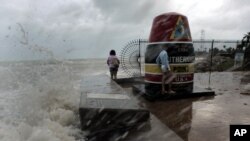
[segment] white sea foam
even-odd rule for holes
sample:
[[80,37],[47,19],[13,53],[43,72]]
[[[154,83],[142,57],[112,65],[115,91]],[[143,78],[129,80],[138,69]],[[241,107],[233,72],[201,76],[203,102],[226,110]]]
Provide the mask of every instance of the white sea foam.
[[[80,81],[84,75],[84,67],[78,68],[71,67],[79,65],[72,63],[44,64],[39,65],[33,64],[14,64],[0,67],[0,79],[5,81],[0,82],[0,105],[1,109],[0,118],[0,141],[11,141],[15,140],[20,141],[69,141],[80,140],[82,133],[79,128],[78,109],[80,94],[79,87]],[[104,73],[106,72],[98,72],[98,68],[95,72],[97,74]]]

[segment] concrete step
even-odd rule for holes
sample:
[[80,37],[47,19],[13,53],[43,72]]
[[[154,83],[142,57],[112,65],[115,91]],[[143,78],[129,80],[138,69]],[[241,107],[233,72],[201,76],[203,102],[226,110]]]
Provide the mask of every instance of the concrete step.
[[81,83],[81,97],[80,101],[79,112],[82,130],[89,132],[88,137],[89,137],[108,136],[110,132],[119,131],[123,132],[126,130],[131,130],[147,124],[149,121],[150,115],[149,111],[142,107],[138,106],[136,99],[132,97],[122,88],[118,84],[112,80],[108,76],[102,75],[94,76],[84,77]]

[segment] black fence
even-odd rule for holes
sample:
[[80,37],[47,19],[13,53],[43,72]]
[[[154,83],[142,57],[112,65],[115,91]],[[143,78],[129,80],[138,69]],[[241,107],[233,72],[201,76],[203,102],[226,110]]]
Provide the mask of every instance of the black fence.
[[[144,39],[139,39],[128,42],[122,50],[120,54],[121,66],[122,70],[129,76],[127,77],[139,77],[144,76],[144,60],[146,49],[148,42],[148,40]],[[213,59],[212,59],[214,55],[219,54],[223,56],[227,56],[232,57],[232,52],[236,49],[237,45],[241,43],[241,40],[193,40],[193,46],[195,51],[196,59],[197,62],[203,58],[210,60],[209,62],[205,71],[213,71]]]

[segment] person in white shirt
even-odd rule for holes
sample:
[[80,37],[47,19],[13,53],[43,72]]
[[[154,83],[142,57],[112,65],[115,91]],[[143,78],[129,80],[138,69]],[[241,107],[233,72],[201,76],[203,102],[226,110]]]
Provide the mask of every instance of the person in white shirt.
[[[158,56],[156,60],[156,62],[161,68],[163,77],[162,75],[162,92],[160,93],[165,94],[167,93],[170,94],[176,93],[172,90],[171,86],[171,82],[174,80],[175,76],[171,71],[169,64],[168,55],[167,51],[168,47],[167,45],[163,45],[162,48],[162,50]],[[168,84],[169,88],[168,86],[168,91],[165,90],[165,84]]]

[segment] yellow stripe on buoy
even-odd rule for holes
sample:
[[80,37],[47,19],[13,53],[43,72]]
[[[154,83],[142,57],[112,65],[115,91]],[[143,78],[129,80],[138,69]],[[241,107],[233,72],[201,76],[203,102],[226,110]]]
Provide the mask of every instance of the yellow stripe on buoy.
[[[193,63],[189,63],[187,64],[170,64],[171,71],[175,73],[194,73],[194,65]],[[145,63],[145,73],[156,74],[161,74],[162,72],[160,66],[157,64],[149,64]]]

